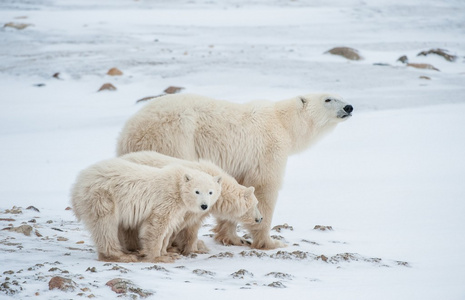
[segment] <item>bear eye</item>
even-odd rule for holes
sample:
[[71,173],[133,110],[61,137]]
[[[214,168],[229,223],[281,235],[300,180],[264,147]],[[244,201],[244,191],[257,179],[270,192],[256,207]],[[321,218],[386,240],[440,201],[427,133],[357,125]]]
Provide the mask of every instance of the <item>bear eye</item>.
[[325,101],[326,103],[331,102],[331,99],[326,99]]
[[200,193],[198,190],[194,192],[197,194],[201,194]]
[[211,195],[214,193],[211,191],[208,193]]

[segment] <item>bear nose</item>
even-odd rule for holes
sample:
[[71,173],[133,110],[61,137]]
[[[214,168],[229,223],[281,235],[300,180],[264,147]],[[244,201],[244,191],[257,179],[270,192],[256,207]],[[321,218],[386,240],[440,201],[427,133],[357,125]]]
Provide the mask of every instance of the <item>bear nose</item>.
[[353,106],[351,105],[347,105],[343,108],[345,112],[350,113],[353,111]]
[[255,219],[256,223],[261,223],[261,222],[263,219],[263,217],[259,218],[257,218]]
[[204,204],[202,204],[201,207],[202,210],[206,210],[208,207],[208,205]]

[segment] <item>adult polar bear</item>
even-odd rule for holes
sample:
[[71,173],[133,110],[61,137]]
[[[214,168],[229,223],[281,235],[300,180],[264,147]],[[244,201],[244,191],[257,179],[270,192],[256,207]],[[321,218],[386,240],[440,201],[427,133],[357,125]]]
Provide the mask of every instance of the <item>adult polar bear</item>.
[[[333,94],[310,94],[276,102],[257,101],[244,104],[232,103],[189,94],[179,94],[162,96],[151,101],[127,121],[120,135],[117,150],[118,155],[145,150],[152,150],[168,155],[188,160],[208,159],[217,164],[244,186],[254,186],[263,220],[251,230],[253,240],[252,247],[260,249],[272,249],[285,246],[282,242],[270,238],[271,222],[288,156],[304,150],[318,138],[335,128],[337,124],[351,116],[352,106],[344,102],[340,96]],[[224,244],[240,245],[245,243],[236,233],[236,223],[219,220],[214,231],[223,237],[228,236],[229,240],[221,239]]]

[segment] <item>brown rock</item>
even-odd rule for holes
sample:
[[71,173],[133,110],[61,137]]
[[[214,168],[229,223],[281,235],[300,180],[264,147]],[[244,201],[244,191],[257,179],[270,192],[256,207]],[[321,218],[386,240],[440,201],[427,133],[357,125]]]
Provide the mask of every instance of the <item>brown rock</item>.
[[123,75],[123,72],[117,68],[115,67],[110,69],[109,69],[107,73],[107,75],[114,76],[119,76]]
[[38,208],[37,210],[37,208],[33,206],[30,206],[25,209],[32,210],[33,210],[37,212],[40,212]]
[[331,231],[333,230],[332,226],[331,226],[315,225],[314,230],[326,231],[329,230],[327,231]]
[[330,53],[330,54],[342,56],[350,60],[359,60],[364,59],[359,55],[358,50],[352,48],[346,47],[336,47],[324,52],[326,53]]
[[404,63],[408,63],[408,57],[405,55],[404,55],[400,57],[396,60],[401,62]]
[[4,27],[8,27],[17,29],[18,30],[22,30],[32,25],[32,24],[21,23],[9,22],[4,25]]
[[423,63],[408,63],[407,66],[408,66],[421,69],[428,69],[438,71],[440,70],[438,69],[433,66],[429,64]]
[[117,89],[117,88],[110,83],[106,83],[102,85],[98,91],[99,92],[105,90],[113,91]]
[[420,79],[431,80],[431,78],[427,76],[419,76]]
[[68,238],[63,237],[59,237],[58,236],[57,241],[68,241]]
[[167,88],[163,91],[168,94],[173,94],[178,93],[184,89],[183,87],[182,87],[171,86]]
[[27,236],[30,236],[33,228],[29,225],[21,225],[17,227],[10,227],[2,229],[3,230],[7,230],[13,232],[22,233]]
[[84,244],[84,241],[79,241],[77,242],[75,243],[77,244]]
[[54,276],[49,282],[49,290],[56,289],[58,289],[66,292],[70,291],[74,291],[76,287],[76,283],[70,279],[65,278],[58,276]]
[[431,49],[427,51],[423,51],[417,54],[417,56],[426,56],[430,54],[435,54],[441,56],[448,61],[452,62],[456,60],[457,58],[457,56],[453,55],[447,53],[447,50],[446,50],[438,48],[436,49]]
[[0,221],[13,222],[15,221],[15,219],[9,218],[0,218]]
[[120,294],[124,294],[128,293],[135,294],[139,295],[141,298],[145,298],[149,296],[153,295],[153,293],[145,291],[141,289],[136,287],[131,281],[124,279],[120,278],[116,278],[107,282],[106,285],[110,287],[113,292]]
[[72,210],[72,208],[70,207],[66,207],[65,210]]

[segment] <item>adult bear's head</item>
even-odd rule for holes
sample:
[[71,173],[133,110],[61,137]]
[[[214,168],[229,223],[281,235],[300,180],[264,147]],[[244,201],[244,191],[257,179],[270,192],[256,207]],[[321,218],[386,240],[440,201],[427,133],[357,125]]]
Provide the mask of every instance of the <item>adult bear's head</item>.
[[299,97],[301,108],[312,116],[312,121],[329,122],[329,123],[336,122],[340,122],[345,120],[349,118],[352,114],[353,106],[345,102],[342,97],[336,94],[310,94],[303,96]]

